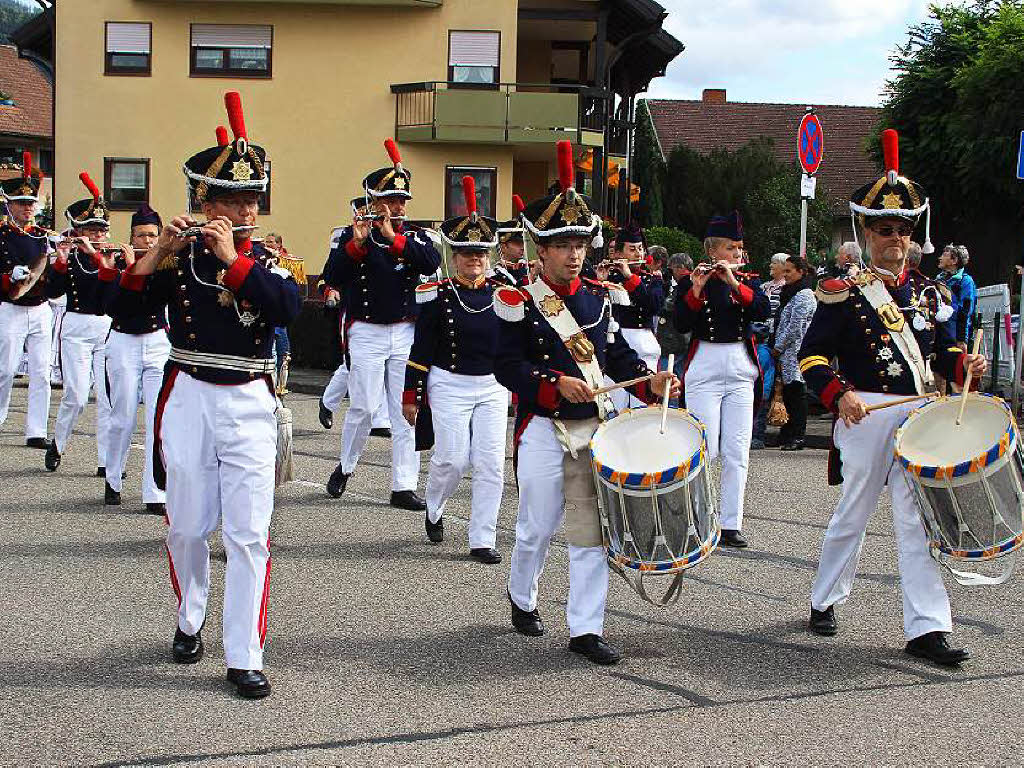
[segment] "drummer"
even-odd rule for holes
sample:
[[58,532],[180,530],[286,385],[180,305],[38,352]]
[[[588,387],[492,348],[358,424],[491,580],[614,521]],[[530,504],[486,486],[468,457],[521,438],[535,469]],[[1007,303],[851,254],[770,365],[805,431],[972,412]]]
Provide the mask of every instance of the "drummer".
[[853,278],[822,280],[817,287],[818,306],[799,353],[800,368],[808,385],[837,417],[829,466],[829,482],[842,485],[842,494],[825,533],[820,562],[812,588],[809,630],[822,635],[834,635],[839,629],[834,607],[845,602],[851,591],[869,517],[874,512],[886,483],[891,489],[903,606],[904,629],[907,653],[947,667],[968,660],[968,650],[951,646],[947,637],[952,628],[950,604],[937,564],[930,558],[926,537],[904,469],[894,459],[894,433],[903,420],[920,402],[897,405],[869,413],[866,407],[928,390],[932,378],[925,361],[929,359],[945,377],[962,385],[968,369],[976,380],[987,370],[984,357],[965,354],[930,310],[917,307],[907,275],[906,260],[914,228],[930,203],[920,185],[898,174],[896,132],[888,129],[883,134],[887,173],[881,179],[856,191],[849,204],[860,224],[870,259],[869,267]]
[[741,531],[754,415],[759,407],[763,386],[751,324],[769,318],[770,303],[756,281],[738,273],[743,259],[743,230],[739,212],[733,212],[732,216],[711,218],[703,245],[709,262],[700,265],[679,283],[676,304],[676,328],[683,333],[692,333],[688,364],[684,377],[687,408],[705,425],[710,459],[721,456],[721,546],[745,548],[748,544]]
[[[614,664],[622,657],[602,638],[609,568],[602,542],[593,473],[587,446],[609,406],[608,398],[594,393],[602,384],[605,372],[618,382],[649,374],[649,369],[624,340],[620,332],[608,333],[612,301],[628,301],[628,294],[621,288],[578,277],[593,237],[600,231],[601,221],[590,199],[574,191],[572,145],[559,141],[559,191],[529,204],[522,221],[535,241],[541,268],[540,279],[523,288],[502,288],[495,292],[494,309],[500,320],[495,373],[499,382],[520,396],[515,429],[519,506],[509,585],[512,625],[521,635],[538,636],[545,633],[538,609],[538,585],[552,536],[564,519],[570,560],[567,614],[570,636],[569,649],[598,664]],[[668,387],[678,391],[678,380],[668,371],[632,388],[647,403]]]

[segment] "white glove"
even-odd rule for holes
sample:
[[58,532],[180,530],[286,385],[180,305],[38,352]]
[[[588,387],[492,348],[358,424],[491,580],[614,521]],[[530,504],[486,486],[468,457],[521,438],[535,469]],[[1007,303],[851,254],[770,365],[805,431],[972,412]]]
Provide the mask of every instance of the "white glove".
[[13,267],[11,274],[11,280],[14,282],[21,282],[27,279],[31,275],[31,271],[27,266],[21,265],[17,265]]

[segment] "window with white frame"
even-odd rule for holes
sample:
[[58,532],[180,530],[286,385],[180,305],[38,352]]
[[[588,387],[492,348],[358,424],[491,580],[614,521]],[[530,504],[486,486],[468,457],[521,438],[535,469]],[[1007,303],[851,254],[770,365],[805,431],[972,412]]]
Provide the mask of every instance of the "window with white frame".
[[105,22],[105,75],[149,75],[151,71],[151,39],[152,27],[149,22]]
[[267,78],[271,76],[272,66],[273,28],[268,25],[203,24],[191,24],[191,76],[219,76]]
[[459,31],[451,30],[449,34],[449,83],[465,87],[496,85],[500,80],[500,33],[492,31]]

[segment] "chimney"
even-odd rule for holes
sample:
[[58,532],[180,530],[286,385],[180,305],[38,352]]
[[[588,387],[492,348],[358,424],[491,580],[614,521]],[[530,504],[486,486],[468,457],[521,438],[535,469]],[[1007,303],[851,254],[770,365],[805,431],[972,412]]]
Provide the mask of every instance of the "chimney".
[[707,103],[726,103],[727,99],[726,96],[727,92],[726,89],[720,89],[708,88],[703,90],[702,102]]

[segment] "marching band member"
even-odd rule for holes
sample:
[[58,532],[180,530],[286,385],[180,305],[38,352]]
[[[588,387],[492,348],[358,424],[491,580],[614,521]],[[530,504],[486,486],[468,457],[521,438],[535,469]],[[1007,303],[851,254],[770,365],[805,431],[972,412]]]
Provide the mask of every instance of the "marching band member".
[[530,266],[527,258],[522,226],[520,218],[525,206],[520,196],[516,193],[513,197],[514,218],[510,220],[500,223],[498,227],[498,262],[494,270],[494,278],[509,285],[522,286],[530,282]]
[[406,372],[402,411],[412,426],[418,418],[431,418],[435,440],[425,492],[427,505],[425,525],[428,538],[435,543],[443,541],[443,512],[448,499],[453,495],[467,469],[472,468],[472,510],[469,525],[470,556],[481,562],[494,565],[502,560],[495,547],[497,518],[503,491],[508,391],[494,379],[494,356],[498,341],[498,321],[493,310],[493,287],[486,278],[490,253],[498,241],[496,220],[477,214],[474,178],[465,175],[463,182],[467,213],[447,220],[440,225],[443,241],[451,247],[456,276],[438,283],[428,283],[417,288],[416,299],[421,306]]
[[[325,388],[318,405],[318,418],[322,426],[328,430],[333,427],[334,416],[348,392],[349,366],[345,344],[345,327],[346,315],[343,292],[329,286],[321,279],[318,284],[318,288],[322,293],[326,308],[338,310],[338,340],[341,347],[341,361]],[[383,380],[381,381],[382,393],[379,406],[371,418],[370,437],[391,438],[391,433],[386,394]],[[350,205],[354,216],[366,215],[366,197],[360,196],[351,200]],[[335,249],[345,228],[339,227],[332,230],[328,255]]]
[[[986,370],[985,357],[965,354],[932,312],[916,303],[905,267],[910,238],[921,214],[929,209],[929,201],[920,185],[898,174],[898,138],[892,129],[883,132],[887,174],[853,193],[849,207],[860,221],[871,264],[854,278],[822,280],[817,289],[819,304],[800,351],[800,367],[808,384],[837,418],[828,481],[842,484],[842,494],[825,533],[819,566],[811,591],[810,631],[831,636],[838,630],[834,607],[845,602],[851,591],[868,521],[886,484],[891,488],[907,652],[941,665],[956,665],[968,658],[967,650],[950,647],[947,637],[952,628],[950,605],[937,565],[929,556],[926,536],[904,468],[893,457],[894,431],[920,402],[902,404],[869,413],[865,409],[903,395],[922,394],[931,383],[927,361],[931,358],[945,377],[962,384],[969,369],[977,381]],[[836,369],[829,362],[838,358]]]
[[172,583],[179,600],[172,654],[177,663],[197,663],[205,652],[200,632],[206,617],[210,575],[208,538],[220,521],[227,558],[224,593],[223,640],[229,680],[243,697],[258,698],[270,695],[270,684],[263,670],[270,565],[269,534],[274,497],[277,428],[272,376],[274,329],[291,323],[301,308],[300,290],[289,273],[277,267],[261,245],[252,243],[249,234],[255,227],[260,195],[266,190],[265,149],[248,142],[239,95],[233,91],[224,96],[235,141],[203,150],[185,161],[184,173],[206,219],[197,236],[185,235],[196,224],[188,217],[176,217],[163,230],[155,246],[122,276],[114,305],[121,311],[142,311],[168,305],[172,348],[158,402],[154,430],[157,482],[167,490],[167,545]]
[[[629,305],[620,305],[613,307],[613,316],[621,329],[623,337],[651,370],[657,370],[661,351],[653,330],[655,316],[661,311],[664,300],[664,287],[661,272],[649,272],[650,258],[646,251],[644,232],[635,224],[619,229],[614,242],[611,268],[608,279],[621,285],[630,295]],[[617,410],[641,406],[640,400],[619,389],[613,393],[612,398]]]
[[50,400],[50,366],[52,354],[52,313],[44,291],[50,272],[48,255],[51,249],[45,232],[32,223],[38,207],[38,194],[42,179],[41,174],[33,170],[31,152],[23,153],[22,171],[20,176],[0,182],[0,189],[8,216],[0,226],[0,426],[6,421],[15,373],[23,350],[28,351],[28,406],[25,424],[26,446],[48,450],[47,428]]
[[392,506],[424,512],[427,504],[415,493],[418,482],[419,462],[415,448],[414,430],[403,417],[401,401],[406,365],[413,340],[415,311],[414,290],[421,274],[433,274],[440,265],[440,256],[430,240],[421,233],[407,230],[403,225],[407,201],[412,198],[410,191],[411,173],[403,167],[395,144],[390,138],[384,143],[394,165],[371,172],[363,181],[364,191],[372,203],[373,217],[354,215],[353,224],[344,231],[324,267],[323,278],[330,287],[344,288],[348,330],[346,340],[350,364],[349,385],[350,405],[343,425],[341,459],[327,482],[327,494],[337,498],[343,493],[368,439],[373,414],[378,408],[382,397],[381,382],[386,381],[385,390],[392,430]]
[[74,427],[86,406],[91,384],[95,393],[97,414],[96,439],[98,458],[96,476],[105,478],[110,410],[105,381],[105,348],[111,320],[106,314],[107,294],[117,275],[112,259],[108,261],[103,248],[96,247],[106,242],[109,231],[109,216],[98,189],[86,172],[79,176],[92,197],[70,204],[65,214],[73,230],[74,245],[69,247],[66,241],[58,247],[58,256],[45,291],[50,299],[66,294],[67,305],[60,332],[60,345],[63,391],[56,418],[54,438],[45,455],[45,469],[56,471],[69,444]]
[[[621,657],[602,637],[609,569],[602,539],[592,467],[587,444],[611,405],[606,396],[593,393],[602,386],[605,373],[620,382],[651,372],[618,332],[611,332],[611,302],[628,302],[628,294],[618,286],[580,279],[579,274],[592,239],[600,230],[601,220],[593,211],[592,201],[574,190],[572,149],[568,142],[558,142],[560,190],[528,205],[522,219],[536,243],[541,269],[540,279],[523,288],[503,288],[496,291],[494,309],[501,321],[495,372],[499,382],[520,396],[515,433],[519,506],[508,591],[514,629],[528,637],[545,633],[537,607],[538,586],[551,538],[564,519],[570,559],[567,610],[571,650],[598,664],[615,664]],[[667,387],[678,390],[678,380],[667,371],[632,388],[644,401],[652,401]]]
[[[112,305],[109,309],[112,321],[106,349],[106,376],[111,412],[106,465],[105,504],[118,506],[121,502],[122,478],[135,427],[139,400],[141,395],[145,411],[145,458],[142,477],[142,499],[148,513],[161,515],[165,513],[165,492],[156,485],[153,474],[153,423],[165,365],[171,348],[167,335],[166,306],[150,305],[140,311],[120,311]],[[144,204],[132,215],[130,228],[132,252],[145,253],[156,243],[162,226],[161,217],[148,204]]]
[[769,301],[755,281],[736,274],[741,263],[743,233],[739,213],[735,212],[729,217],[713,217],[709,223],[704,248],[709,260],[680,281],[676,306],[676,327],[680,332],[692,334],[684,382],[687,407],[705,426],[710,460],[721,458],[720,504],[721,546],[744,548],[748,544],[741,532],[753,419],[761,398],[761,376],[751,323],[766,320],[770,311]]

